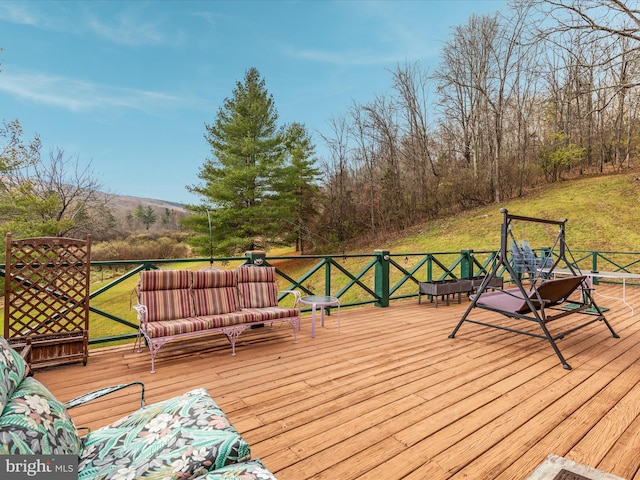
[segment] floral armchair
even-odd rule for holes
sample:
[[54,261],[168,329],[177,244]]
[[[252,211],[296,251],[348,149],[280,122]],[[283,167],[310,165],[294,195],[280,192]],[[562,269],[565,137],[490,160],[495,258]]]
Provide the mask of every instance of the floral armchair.
[[231,424],[226,416],[204,388],[199,388],[170,399],[142,407],[124,418],[81,437],[66,409],[79,403],[75,400],[66,405],[56,400],[46,388],[29,374],[29,369],[21,356],[0,336],[0,455],[79,455],[78,479],[132,479],[143,478],[223,480],[243,479],[275,480],[275,478],[258,459],[250,460],[250,447]]

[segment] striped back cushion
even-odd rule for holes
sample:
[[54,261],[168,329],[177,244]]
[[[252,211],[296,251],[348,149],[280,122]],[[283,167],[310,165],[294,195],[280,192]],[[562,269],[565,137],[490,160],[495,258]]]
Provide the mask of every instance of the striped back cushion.
[[149,271],[141,271],[138,286],[138,303],[147,306],[147,320],[152,321],[159,321],[193,317],[195,313],[190,293],[191,276],[192,272],[184,270],[153,270]]
[[238,288],[241,308],[256,308],[273,307],[278,305],[276,276],[274,267],[238,267],[236,271],[238,278]]
[[203,270],[193,272],[193,293],[197,315],[201,316],[206,315],[215,315],[235,312],[239,310],[239,305],[237,287],[237,280],[234,272],[227,270]]

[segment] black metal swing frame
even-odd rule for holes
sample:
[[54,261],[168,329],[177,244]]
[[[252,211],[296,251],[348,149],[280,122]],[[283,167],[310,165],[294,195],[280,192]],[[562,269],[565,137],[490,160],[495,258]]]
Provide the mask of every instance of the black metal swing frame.
[[[506,209],[500,209],[503,216],[500,251],[496,256],[489,273],[471,299],[471,303],[449,336],[453,339],[464,322],[468,322],[493,328],[548,340],[565,370],[572,370],[558,347],[556,341],[563,338],[567,335],[598,321],[604,322],[614,338],[620,338],[593,299],[592,289],[588,282],[587,277],[582,275],[567,258],[568,249],[565,242],[565,226],[567,219],[557,221],[509,214]],[[518,273],[508,259],[508,241],[513,221],[531,222],[555,225],[559,228],[556,244],[558,251],[557,256],[550,267],[532,277],[530,289],[526,289]],[[469,318],[470,313],[475,307],[489,310],[510,318],[519,319],[537,323],[543,333],[537,333]],[[550,321],[574,314],[588,316],[585,322],[559,333],[551,334],[546,324]],[[515,288],[488,292],[487,286],[501,268],[507,271],[515,284]],[[553,270],[560,264],[565,265],[572,273],[574,277],[562,278],[552,278]],[[581,300],[571,300],[571,308],[561,307],[579,287],[581,291]]]

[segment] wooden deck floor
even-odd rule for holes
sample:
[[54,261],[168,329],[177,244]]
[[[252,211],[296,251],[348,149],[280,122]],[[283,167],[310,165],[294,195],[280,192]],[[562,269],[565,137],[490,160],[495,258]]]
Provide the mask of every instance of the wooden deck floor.
[[[563,370],[548,341],[465,323],[454,340],[447,337],[469,304],[435,305],[415,300],[394,303],[388,308],[365,307],[342,310],[342,330],[338,333],[335,313],[327,319],[326,328],[318,328],[315,340],[310,337],[310,314],[303,315],[303,329],[296,345],[289,326],[247,331],[240,337],[237,356],[232,358],[225,338],[215,334],[196,343],[170,342],[159,351],[156,374],[150,374],[149,353],[120,348],[92,351],[87,366],[77,364],[36,371],[36,376],[63,402],[87,391],[110,384],[139,380],[147,386],[147,404],[205,386],[251,446],[253,457],[260,458],[280,480],[327,479],[524,479],[551,453],[630,479],[640,479],[640,288],[628,288],[628,301],[638,307],[635,317],[621,302],[596,298],[599,305],[611,308],[606,316],[622,338],[614,339],[601,321],[566,337],[558,345],[574,370]],[[98,428],[136,408],[134,392],[70,411],[77,425]],[[495,314],[477,309],[477,317],[496,319]],[[600,292],[620,293],[620,287],[599,287]]]

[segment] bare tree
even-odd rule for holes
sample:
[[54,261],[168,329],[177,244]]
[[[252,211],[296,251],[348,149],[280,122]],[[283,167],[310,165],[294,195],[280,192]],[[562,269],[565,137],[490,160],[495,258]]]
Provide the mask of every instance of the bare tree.
[[441,178],[441,174],[433,150],[428,113],[431,109],[428,94],[432,82],[427,73],[423,71],[415,64],[406,64],[402,67],[397,66],[393,74],[393,87],[398,93],[398,112],[402,120],[400,126],[402,130],[402,143],[400,151],[403,159],[403,182],[402,189],[408,197],[407,202],[410,223],[413,223],[428,215],[433,215],[437,209],[437,193]]
[[400,133],[397,118],[397,110],[393,99],[378,95],[374,101],[363,106],[365,114],[369,119],[371,131],[371,136],[376,146],[377,181],[380,185],[379,205],[378,209],[379,221],[382,227],[387,230],[393,226],[402,224],[405,211],[402,194],[403,190],[399,152],[399,143]]
[[[554,21],[556,30],[585,30],[591,32],[598,32],[627,38],[636,42],[636,49],[640,48],[640,10],[633,1],[623,0],[534,0],[533,3],[538,5],[545,14],[549,14]],[[637,8],[631,8],[635,4]]]
[[614,169],[629,167],[634,133],[636,106],[630,102],[632,89],[640,85],[638,73],[640,58],[640,11],[630,2],[615,0],[526,0],[517,4],[533,5],[548,19],[540,30],[540,36],[547,44],[555,57],[562,60],[561,68],[548,72],[559,77],[564,76],[564,104],[567,108],[562,115],[564,126],[556,129],[554,135],[561,131],[569,141],[575,141],[585,150],[584,161],[587,166],[596,166],[602,173],[607,163]]
[[[470,168],[477,179],[482,169],[478,162],[482,156],[480,132],[484,129],[480,123],[481,99],[482,92],[486,90],[485,86],[488,67],[487,49],[477,25],[480,19],[473,16],[465,27],[461,26],[456,27],[450,39],[445,43],[441,53],[442,57],[440,65],[434,72],[434,78],[438,83],[438,90],[442,116],[457,125],[460,136],[458,143],[460,153],[467,167]],[[441,122],[445,125],[450,122]]]
[[507,136],[506,120],[511,111],[515,92],[519,89],[524,78],[520,74],[522,62],[526,62],[529,47],[522,44],[528,11],[523,9],[507,19],[496,15],[472,15],[466,24],[455,29],[455,33],[445,45],[443,52],[444,61],[435,74],[440,83],[439,92],[443,94],[442,105],[451,106],[444,111],[445,115],[455,113],[463,134],[462,149],[469,165],[481,182],[483,174],[489,183],[494,202],[501,202],[503,184],[511,182],[511,178],[502,181],[503,170],[510,166],[503,147]]
[[330,123],[333,133],[333,138],[328,136],[321,136],[330,151],[331,158],[322,165],[325,175],[324,190],[325,194],[322,212],[322,226],[326,235],[333,235],[332,239],[322,238],[330,243],[336,243],[342,246],[354,235],[353,226],[357,219],[357,215],[353,201],[353,191],[350,172],[350,156],[351,142],[349,125],[344,116],[332,118]]
[[368,227],[371,238],[375,237],[377,226],[377,201],[379,197],[379,190],[380,186],[377,180],[376,149],[377,145],[372,137],[373,133],[372,126],[366,111],[361,105],[354,103],[350,109],[352,123],[350,127],[356,148],[354,159],[355,167],[362,172],[359,191],[367,207],[368,213]]
[[50,151],[48,162],[36,162],[25,168],[16,171],[14,175],[6,177],[13,199],[13,211],[19,213],[26,204],[30,205],[29,211],[32,218],[24,218],[30,222],[37,222],[46,227],[43,233],[56,236],[83,235],[90,233],[99,238],[106,235],[114,224],[114,218],[108,208],[111,196],[104,190],[102,185],[93,174],[90,161],[85,167],[80,164],[78,157],[65,157],[64,149],[58,148]]

